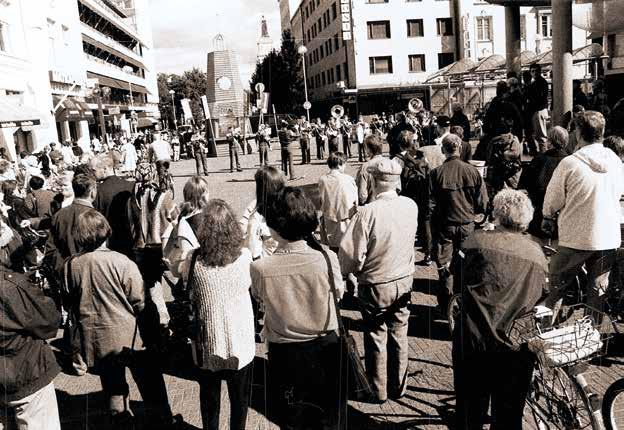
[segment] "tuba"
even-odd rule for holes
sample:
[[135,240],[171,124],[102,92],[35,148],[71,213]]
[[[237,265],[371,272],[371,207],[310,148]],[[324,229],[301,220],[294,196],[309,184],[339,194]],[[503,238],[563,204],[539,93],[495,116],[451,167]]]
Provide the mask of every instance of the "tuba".
[[408,105],[408,109],[410,113],[416,114],[422,111],[424,106],[422,100],[418,98],[413,98],[409,100]]
[[330,110],[331,116],[337,120],[338,120],[344,116],[344,109],[342,105],[334,105]]

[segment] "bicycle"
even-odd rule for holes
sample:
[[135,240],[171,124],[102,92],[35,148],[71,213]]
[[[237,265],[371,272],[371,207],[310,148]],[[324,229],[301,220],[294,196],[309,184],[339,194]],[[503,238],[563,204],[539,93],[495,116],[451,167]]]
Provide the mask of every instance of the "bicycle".
[[600,328],[604,324],[609,324],[609,317],[585,305],[571,306],[567,315],[551,324],[554,312],[532,312],[515,321],[509,336],[515,344],[526,344],[537,356],[532,380],[525,404],[530,410],[535,427],[541,430],[552,429],[584,429],[605,430],[601,405],[601,397],[594,392],[587,381],[587,362],[606,353],[606,346],[608,342],[607,330]]

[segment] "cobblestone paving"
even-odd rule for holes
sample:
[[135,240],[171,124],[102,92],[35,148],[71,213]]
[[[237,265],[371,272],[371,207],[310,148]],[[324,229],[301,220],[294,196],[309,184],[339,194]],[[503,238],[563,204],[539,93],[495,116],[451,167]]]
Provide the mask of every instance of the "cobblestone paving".
[[[417,265],[409,326],[409,378],[407,396],[397,401],[390,401],[381,406],[350,402],[348,421],[350,429],[405,429],[445,429],[450,420],[454,403],[449,335],[446,322],[435,318],[435,269]],[[91,375],[77,377],[60,374],[55,381],[64,430],[107,429],[104,402],[98,377]],[[256,153],[240,157],[244,172],[230,174],[228,159],[209,159],[211,197],[225,199],[239,215],[254,196],[253,173],[257,167],[258,159]],[[196,382],[183,375],[165,375],[172,411],[182,415],[188,429],[200,429],[202,424],[199,406],[199,388]],[[272,429],[277,428],[264,417],[264,395],[263,388],[265,351],[263,345],[257,345],[252,402],[248,422],[248,429]],[[609,384],[624,375],[624,364],[617,358],[602,359],[601,366],[591,366],[590,380],[602,395]],[[325,164],[315,160],[311,166],[296,166],[297,175],[306,176],[289,184],[301,186],[314,198],[315,185],[320,175],[326,171]],[[176,180],[176,198],[181,199],[183,185],[195,171],[194,162],[188,160],[175,163],[172,169]],[[360,317],[358,312],[346,310],[344,314],[363,354],[362,337],[358,322]],[[131,390],[131,406],[141,417],[141,398],[128,373]],[[227,429],[228,403],[226,391],[223,386],[222,397],[221,428]],[[278,163],[279,151],[274,150],[269,154],[273,163]],[[357,168],[357,162],[347,167],[347,172],[353,174]]]

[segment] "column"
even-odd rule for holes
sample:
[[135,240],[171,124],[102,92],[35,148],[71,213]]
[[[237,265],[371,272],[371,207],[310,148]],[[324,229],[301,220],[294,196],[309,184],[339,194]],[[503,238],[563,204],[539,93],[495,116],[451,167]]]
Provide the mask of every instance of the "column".
[[60,122],[61,126],[61,134],[62,140],[61,144],[66,141],[71,139],[71,135],[70,131],[69,122],[66,120]]
[[521,53],[520,11],[520,6],[505,6],[505,18],[506,40],[506,64],[507,72],[515,72],[519,78],[521,75],[521,61],[520,57]]
[[573,96],[573,66],[572,43],[572,0],[552,0],[552,31],[553,35],[552,42],[553,61],[552,72],[552,90],[553,104],[552,125],[563,125],[564,114],[572,110]]

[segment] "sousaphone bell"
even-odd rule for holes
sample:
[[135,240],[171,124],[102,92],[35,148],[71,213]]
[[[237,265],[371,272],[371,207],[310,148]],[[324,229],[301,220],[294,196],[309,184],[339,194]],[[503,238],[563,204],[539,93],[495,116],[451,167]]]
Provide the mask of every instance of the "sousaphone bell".
[[335,105],[331,108],[330,112],[333,118],[337,119],[337,120],[343,117],[344,115],[344,109],[342,105]]

